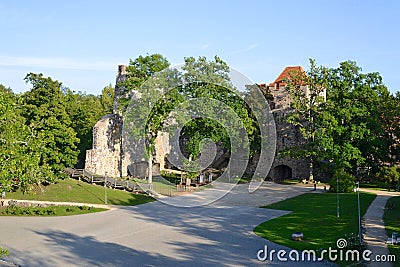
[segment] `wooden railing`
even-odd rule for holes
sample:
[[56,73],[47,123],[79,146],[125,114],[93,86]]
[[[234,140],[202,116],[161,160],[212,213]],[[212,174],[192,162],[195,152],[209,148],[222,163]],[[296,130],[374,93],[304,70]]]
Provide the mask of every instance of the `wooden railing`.
[[[111,177],[107,177],[102,175],[98,175],[94,174],[89,171],[82,169],[67,168],[64,171],[68,176],[75,179],[82,180],[89,183],[96,184],[101,184],[111,188],[130,191],[142,191],[138,185],[138,184],[132,181],[113,178]],[[144,187],[143,190],[145,190]]]

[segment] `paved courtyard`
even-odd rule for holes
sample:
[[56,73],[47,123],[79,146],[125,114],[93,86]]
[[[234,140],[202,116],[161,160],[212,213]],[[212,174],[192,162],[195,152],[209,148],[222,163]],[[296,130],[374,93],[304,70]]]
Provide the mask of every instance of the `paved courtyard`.
[[[0,217],[0,243],[10,250],[9,260],[22,266],[257,266],[261,265],[286,266],[299,266],[299,263],[285,262],[259,262],[256,253],[266,245],[271,249],[287,249],[256,236],[253,232],[254,227],[264,221],[283,215],[286,211],[271,210],[258,208],[258,206],[274,202],[310,191],[310,188],[265,183],[259,190],[249,195],[246,185],[238,185],[230,194],[210,205],[192,208],[183,208],[171,206],[160,202],[155,202],[133,207],[123,207],[99,213],[65,217]],[[207,190],[192,194],[194,200],[207,199],[212,190]],[[189,195],[179,196],[186,201],[190,201]],[[322,267],[328,263],[318,263]],[[311,263],[302,263],[308,267]]]

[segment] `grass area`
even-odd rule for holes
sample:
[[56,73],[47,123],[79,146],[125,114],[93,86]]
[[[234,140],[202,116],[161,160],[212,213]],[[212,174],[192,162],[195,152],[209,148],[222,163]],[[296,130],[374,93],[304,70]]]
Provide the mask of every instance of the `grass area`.
[[[385,210],[383,218],[385,224],[386,230],[388,236],[391,237],[393,232],[395,232],[400,233],[400,196],[396,196],[398,197],[393,197],[388,200],[387,205],[388,207],[389,203],[393,203],[393,208],[389,210],[387,209]],[[397,260],[398,261],[394,262],[394,266],[399,267],[400,267],[400,245],[388,245],[390,252],[390,254],[395,255]]]
[[[63,202],[72,202],[98,204],[104,204],[105,200],[105,188],[102,186],[89,184],[82,181],[71,179],[64,179],[55,184],[51,184],[47,186],[36,187],[29,192],[24,194],[20,191],[7,193],[6,198],[12,199],[27,200],[52,201]],[[154,199],[145,195],[136,194],[120,190],[107,188],[106,190],[107,194],[107,204],[132,206],[153,201]]]
[[374,190],[387,191],[388,191],[388,187],[384,182],[378,181],[374,181],[372,182],[360,182],[360,187]]
[[9,206],[5,208],[0,208],[0,216],[65,216],[83,214],[105,211],[107,209],[82,206],[60,206],[38,207],[25,207]]
[[[336,241],[340,238],[344,238],[354,233],[358,233],[358,226],[357,193],[339,194],[340,204],[340,218],[337,217],[337,198],[336,194],[330,193],[317,194],[313,193],[309,193],[266,206],[266,208],[292,211],[290,214],[265,222],[256,227],[254,231],[257,235],[279,244],[299,250],[311,250],[328,249],[328,247],[336,248]],[[361,211],[362,216],[365,213],[371,202],[375,199],[376,195],[365,193],[360,193]],[[291,240],[291,234],[298,231],[304,233],[304,241],[295,241]]]
[[176,185],[176,184],[180,183],[181,177],[181,175],[176,173],[170,173],[163,171],[161,171],[161,176],[165,179],[171,183]]

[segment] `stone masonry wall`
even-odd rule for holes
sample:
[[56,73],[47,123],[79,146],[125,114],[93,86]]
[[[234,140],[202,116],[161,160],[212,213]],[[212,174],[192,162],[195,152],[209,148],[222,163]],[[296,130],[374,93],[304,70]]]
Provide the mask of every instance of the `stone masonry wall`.
[[86,156],[85,169],[95,174],[104,175],[106,174],[113,177],[123,176],[122,169],[122,156],[121,141],[122,123],[122,119],[119,115],[113,114],[109,114],[104,116],[101,120],[97,122],[93,129],[93,149],[86,151]]
[[[273,97],[271,105],[271,110],[274,115],[277,135],[276,146],[276,155],[270,171],[269,176],[275,180],[280,180],[290,178],[296,178],[301,179],[310,177],[310,162],[307,160],[301,160],[288,157],[283,157],[279,156],[279,152],[285,149],[287,149],[305,141],[299,131],[299,129],[289,124],[285,120],[285,115],[292,111],[290,105],[291,101],[289,93],[286,91],[284,86],[275,86],[273,87],[269,86],[269,90]],[[298,90],[303,90],[308,91],[307,87],[303,86]]]
[[[118,104],[119,99],[129,97],[123,87],[119,87],[119,83],[126,80],[126,66],[120,65],[118,68],[118,74],[116,79],[116,83],[113,114],[106,115],[94,126],[93,133],[93,149],[87,151],[86,156],[85,169],[93,173],[102,175],[106,174],[115,177],[122,177],[128,175],[128,166],[138,165],[136,169],[142,168],[146,168],[145,163],[141,162],[134,163],[130,161],[129,155],[125,155],[122,146],[122,129],[123,123],[122,118],[119,114]],[[301,136],[298,129],[284,121],[284,115],[291,111],[290,104],[291,98],[283,86],[279,87],[279,83],[268,87],[274,99],[270,103],[271,109],[274,115],[277,132],[277,151],[287,148],[304,141]],[[281,179],[290,178],[309,178],[310,174],[310,163],[306,160],[299,160],[287,157],[283,157],[276,156],[269,174],[271,178]],[[164,169],[165,163],[165,157],[170,151],[168,134],[164,133],[160,133],[156,140],[156,154],[153,161],[154,164],[159,166],[160,170]],[[248,171],[254,169],[258,160],[257,154],[249,165]],[[308,90],[308,87],[302,87],[301,90]]]

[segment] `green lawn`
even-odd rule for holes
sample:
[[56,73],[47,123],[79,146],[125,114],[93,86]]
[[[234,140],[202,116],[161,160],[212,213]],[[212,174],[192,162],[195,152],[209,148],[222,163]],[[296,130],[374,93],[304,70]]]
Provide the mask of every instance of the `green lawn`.
[[[393,232],[395,232],[400,233],[400,198],[398,195],[397,197],[393,197],[388,200],[387,205],[390,203],[394,203],[393,208],[389,210],[385,210],[383,218],[385,224],[386,230],[388,236],[391,237]],[[394,266],[400,266],[400,245],[389,245],[390,254],[396,255],[397,260],[394,264]]]
[[[6,198],[10,199],[29,200],[49,201],[66,202],[73,202],[97,204],[104,204],[105,196],[105,187],[98,185],[93,185],[80,181],[72,179],[64,179],[66,180],[61,180],[57,183],[46,186],[37,187],[29,192],[24,194],[20,191],[7,193]],[[107,204],[118,205],[125,205],[129,206],[141,204],[153,201],[154,199],[148,196],[128,192],[120,190],[107,188]]]
[[388,185],[381,181],[374,181],[372,182],[362,182],[360,183],[360,187],[374,190],[387,191],[388,191]]
[[[256,227],[254,231],[257,235],[279,244],[292,248],[300,250],[310,249],[311,250],[327,249],[330,246],[335,249],[337,240],[353,233],[357,234],[358,230],[357,193],[339,194],[340,204],[340,218],[337,218],[337,201],[336,194],[332,193],[323,193],[319,194],[313,193],[309,193],[266,206],[266,208],[292,211],[290,214],[265,222]],[[361,205],[361,214],[364,214],[371,202],[375,199],[376,195],[365,193],[360,193]],[[291,241],[291,234],[298,231],[303,232],[305,237],[304,241]]]

